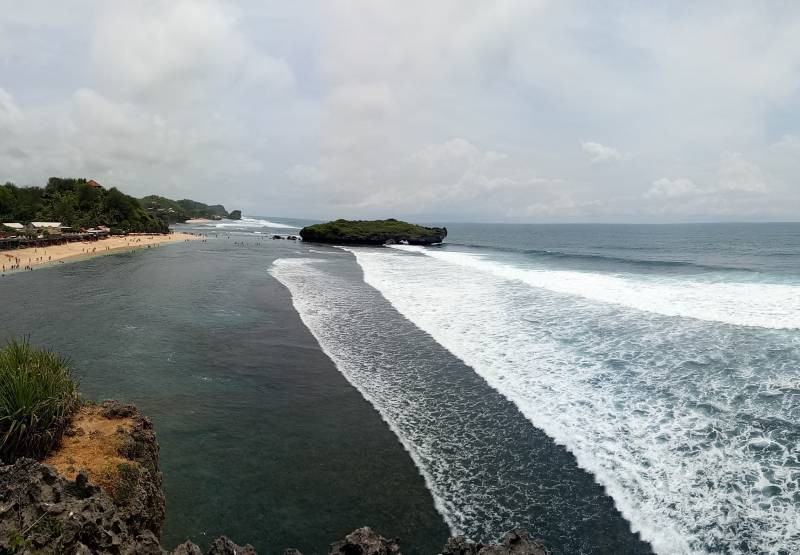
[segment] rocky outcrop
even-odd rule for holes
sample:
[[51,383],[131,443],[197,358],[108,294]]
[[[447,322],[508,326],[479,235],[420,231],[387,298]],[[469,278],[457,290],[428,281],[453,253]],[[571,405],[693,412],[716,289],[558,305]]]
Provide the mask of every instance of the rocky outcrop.
[[[0,553],[161,553],[159,541],[165,513],[165,505],[158,462],[159,448],[151,421],[140,414],[134,406],[108,401],[98,405],[81,408],[65,436],[62,447],[46,459],[51,465],[28,459],[19,459],[13,464],[0,467]],[[86,461],[78,455],[89,455],[91,464]]]
[[447,227],[427,227],[392,219],[368,221],[339,219],[331,222],[304,227],[300,232],[300,237],[305,241],[344,245],[379,245],[392,244],[429,245],[443,242],[447,235]]
[[516,530],[506,533],[500,544],[486,544],[470,542],[464,536],[450,537],[440,555],[548,555],[549,551],[541,543],[530,538],[525,531]]
[[[525,531],[513,531],[506,534],[500,544],[485,544],[471,542],[462,536],[450,537],[439,555],[548,555],[549,553],[541,543],[531,539]],[[401,555],[399,540],[385,538],[367,527],[356,530],[342,540],[331,545],[328,555]]]
[[160,553],[158,530],[152,528],[150,515],[138,514],[119,505],[108,494],[89,482],[87,474],[80,472],[74,481],[69,482],[57,473],[53,467],[28,459],[19,459],[14,464],[0,467],[0,552],[28,554],[39,553]]
[[400,553],[400,549],[399,542],[395,539],[387,539],[372,530],[368,527],[364,527],[356,530],[341,540],[330,545],[329,555],[395,555]]

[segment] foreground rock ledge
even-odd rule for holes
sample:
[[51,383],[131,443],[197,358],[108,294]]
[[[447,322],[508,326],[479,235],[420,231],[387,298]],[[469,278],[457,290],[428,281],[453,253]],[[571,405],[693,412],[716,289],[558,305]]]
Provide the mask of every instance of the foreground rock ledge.
[[[96,438],[105,429],[106,442],[114,449],[101,454],[116,464],[116,472],[92,477],[90,471],[74,467],[81,464],[75,452],[72,460],[68,449],[88,443],[66,440],[63,448],[47,458],[53,465],[27,459],[19,459],[15,463],[0,466],[0,554],[32,554],[203,555],[203,551],[189,540],[170,552],[162,548],[159,541],[164,518],[164,501],[158,464],[158,446],[151,422],[132,406],[107,401],[97,406],[85,407],[77,417],[70,433],[80,437],[86,433],[78,424],[91,428],[87,434]],[[542,544],[532,539],[522,530],[506,533],[500,544],[472,543],[462,536],[449,538],[440,555],[545,555],[549,553]],[[399,540],[386,538],[366,527],[356,530],[341,540],[330,545],[328,555],[398,555],[402,554]],[[206,554],[211,555],[256,555],[255,549],[249,545],[240,546],[225,537],[215,539]],[[286,549],[283,555],[303,555],[297,549]]]

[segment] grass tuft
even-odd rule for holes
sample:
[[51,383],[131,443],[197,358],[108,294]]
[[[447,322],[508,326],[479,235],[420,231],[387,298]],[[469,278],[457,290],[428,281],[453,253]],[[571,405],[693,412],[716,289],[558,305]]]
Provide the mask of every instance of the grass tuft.
[[10,463],[21,457],[42,458],[59,444],[71,417],[80,404],[77,386],[71,375],[71,364],[68,360],[53,352],[31,346],[28,341],[11,340],[0,352],[0,459]]

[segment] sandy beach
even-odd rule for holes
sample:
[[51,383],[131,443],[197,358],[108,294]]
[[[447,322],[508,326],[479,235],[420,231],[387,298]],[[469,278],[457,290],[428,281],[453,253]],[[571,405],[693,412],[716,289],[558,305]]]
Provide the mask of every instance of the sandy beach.
[[30,248],[0,251],[0,272],[7,273],[14,271],[30,270],[42,265],[63,262],[72,259],[101,255],[120,250],[133,250],[143,248],[154,248],[164,244],[202,239],[200,235],[178,232],[167,235],[156,235],[134,234],[123,236],[113,236],[95,241],[75,242],[39,248]]

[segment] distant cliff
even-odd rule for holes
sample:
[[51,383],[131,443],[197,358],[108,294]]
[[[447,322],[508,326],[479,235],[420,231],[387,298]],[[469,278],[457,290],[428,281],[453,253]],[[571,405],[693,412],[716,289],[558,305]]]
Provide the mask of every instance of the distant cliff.
[[304,241],[323,243],[361,245],[377,245],[406,243],[412,245],[427,245],[444,242],[448,230],[444,227],[426,227],[393,219],[368,221],[339,219],[331,222],[307,226],[300,231],[300,235]]
[[235,210],[229,213],[223,205],[209,205],[189,199],[173,200],[155,195],[150,195],[139,200],[148,212],[171,223],[181,223],[193,218],[216,219],[232,219],[237,220],[241,219],[241,211]]

